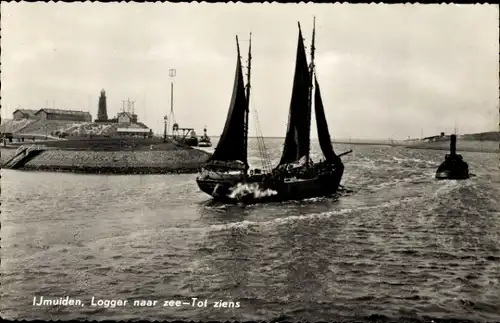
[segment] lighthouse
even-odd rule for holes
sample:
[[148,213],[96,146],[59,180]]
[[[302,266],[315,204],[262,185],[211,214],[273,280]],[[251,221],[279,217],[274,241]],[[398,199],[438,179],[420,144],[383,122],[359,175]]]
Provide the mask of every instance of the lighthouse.
[[105,90],[103,89],[100,94],[98,106],[98,120],[101,121],[106,121],[108,120],[107,111],[106,97]]

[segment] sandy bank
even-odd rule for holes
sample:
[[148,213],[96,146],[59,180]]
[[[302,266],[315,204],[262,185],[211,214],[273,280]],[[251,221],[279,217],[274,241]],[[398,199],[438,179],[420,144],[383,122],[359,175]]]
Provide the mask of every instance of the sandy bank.
[[[196,173],[210,156],[210,154],[201,150],[193,149],[153,150],[112,151],[68,150],[52,149],[54,150],[47,150],[26,164],[22,169],[27,170],[60,171],[83,173],[95,173],[100,174],[104,173],[123,174],[152,174],[175,173]],[[9,159],[16,151],[12,149],[2,149],[2,163]]]
[[[500,153],[499,142],[495,141],[481,141],[461,140],[457,140],[457,152],[473,152],[496,153]],[[449,151],[450,147],[449,141],[444,141],[442,142],[423,143],[412,145],[406,146],[406,148],[413,149],[419,149],[442,150]]]

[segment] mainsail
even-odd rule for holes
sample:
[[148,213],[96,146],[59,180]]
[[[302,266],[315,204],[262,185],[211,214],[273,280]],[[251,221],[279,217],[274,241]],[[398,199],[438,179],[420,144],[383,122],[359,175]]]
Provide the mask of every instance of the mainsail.
[[316,76],[315,79],[315,113],[317,128],[319,143],[324,156],[327,162],[337,163],[339,160],[338,156],[335,153],[332,146],[328,126],[326,119],[322,100],[319,86]]
[[307,62],[306,55],[301,31],[299,25],[299,35],[297,51],[295,72],[292,96],[290,105],[287,134],[285,139],[283,153],[279,165],[291,163],[298,160],[304,156],[308,156],[310,148],[310,128],[311,108],[309,104],[309,92],[311,84],[311,77]]
[[233,91],[229,109],[224,129],[214,153],[210,160],[213,161],[241,161],[248,169],[246,142],[247,137],[246,128],[246,116],[248,113],[248,104],[245,89],[238,40],[236,37],[238,56]]

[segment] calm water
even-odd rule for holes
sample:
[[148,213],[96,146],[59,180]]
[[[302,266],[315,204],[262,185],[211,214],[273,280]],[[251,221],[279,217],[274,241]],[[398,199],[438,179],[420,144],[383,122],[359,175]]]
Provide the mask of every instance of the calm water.
[[[2,170],[1,287],[1,316],[13,319],[132,319],[269,320],[273,319],[304,320],[320,320],[457,318],[482,321],[500,321],[500,177],[497,154],[462,153],[476,176],[466,181],[434,181],[434,173],[445,152],[371,146],[353,146],[355,153],[344,158],[346,169],[343,184],[352,191],[339,197],[245,207],[211,204],[208,197],[199,191],[192,175],[108,176],[26,172]],[[83,300],[85,306],[32,306],[34,296],[48,298],[69,297]],[[192,297],[207,301],[207,307],[163,307],[163,300],[191,301]],[[97,299],[129,300],[126,306],[109,308],[90,306],[93,295]],[[271,139],[266,142],[273,158],[278,159],[283,140]],[[218,300],[240,302],[240,308],[214,308],[213,303]],[[131,302],[137,299],[160,300],[155,307],[136,307]],[[251,163],[258,163],[256,142],[251,142]],[[352,147],[338,145],[336,149],[340,153]]]

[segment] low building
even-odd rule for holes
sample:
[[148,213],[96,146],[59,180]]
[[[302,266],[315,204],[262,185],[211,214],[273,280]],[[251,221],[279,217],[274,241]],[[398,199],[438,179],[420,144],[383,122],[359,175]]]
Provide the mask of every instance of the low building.
[[24,119],[35,119],[38,117],[36,116],[37,110],[23,109],[18,109],[13,112],[13,119],[17,120]]
[[134,123],[130,124],[120,124],[116,130],[116,133],[121,136],[133,137],[137,136],[142,137],[151,137],[152,135],[152,130],[148,128],[148,127],[141,123]]
[[93,118],[89,112],[79,111],[68,110],[52,109],[45,109],[45,108],[37,111],[35,115],[39,118],[43,120],[57,120],[70,121],[91,122]]
[[137,123],[138,118],[136,114],[133,114],[129,112],[120,112],[117,117],[119,125],[120,124],[124,124]]

